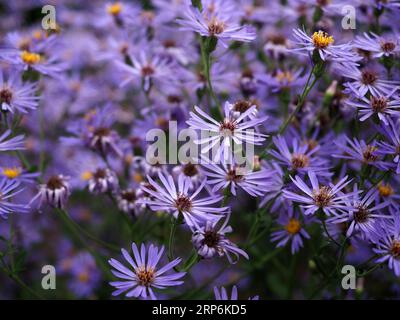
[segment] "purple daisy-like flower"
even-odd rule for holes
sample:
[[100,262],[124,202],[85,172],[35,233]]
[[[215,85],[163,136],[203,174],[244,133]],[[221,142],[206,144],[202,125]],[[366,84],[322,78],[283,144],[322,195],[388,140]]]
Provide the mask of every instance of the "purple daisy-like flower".
[[310,236],[304,228],[305,224],[309,223],[309,219],[306,217],[301,222],[298,212],[294,212],[292,207],[288,207],[288,211],[281,213],[277,221],[284,229],[276,231],[271,234],[271,240],[275,242],[278,241],[276,247],[284,247],[290,240],[291,244],[291,253],[294,254],[299,251],[300,248],[303,247],[303,239],[310,239]]
[[70,189],[68,181],[70,177],[65,177],[61,175],[54,175],[49,178],[46,183],[39,186],[39,191],[37,195],[31,200],[31,204],[38,200],[38,207],[41,207],[43,203],[45,203],[53,207],[60,208],[64,208],[70,194]]
[[0,169],[0,175],[10,180],[14,180],[19,182],[28,183],[34,183],[35,179],[39,176],[40,176],[40,173],[36,172],[29,172],[21,167],[19,166],[13,165],[15,166],[1,166]]
[[180,25],[182,30],[187,30],[196,32],[205,37],[214,37],[221,41],[222,45],[227,47],[227,41],[235,41],[248,42],[252,41],[256,38],[256,34],[253,28],[247,25],[243,26],[239,24],[238,18],[233,16],[233,12],[224,8],[227,3],[225,0],[218,0],[213,3],[214,8],[210,10],[205,9],[201,12],[192,6],[187,6],[184,14],[184,18],[177,20]]
[[372,189],[363,196],[361,196],[356,184],[353,186],[353,194],[345,200],[348,207],[343,214],[328,219],[329,222],[334,223],[346,223],[349,225],[346,233],[347,238],[356,232],[360,232],[365,236],[370,233],[376,220],[383,218],[390,218],[390,216],[383,214],[380,210],[388,206],[390,203],[385,201],[378,204],[376,203],[377,195],[379,191],[375,189]]
[[201,152],[206,153],[218,145],[218,152],[215,154],[214,161],[218,162],[223,154],[224,159],[229,159],[234,145],[242,145],[244,142],[252,145],[259,145],[264,141],[267,136],[253,130],[266,121],[267,117],[249,119],[249,116],[254,112],[257,107],[253,106],[236,118],[233,112],[232,113],[233,107],[229,102],[226,102],[224,108],[224,118],[221,122],[214,119],[198,107],[194,107],[198,115],[193,112],[190,112],[190,118],[186,123],[193,129],[201,131],[202,138],[198,140],[194,142],[202,146]]
[[380,220],[375,224],[373,229],[369,236],[371,241],[374,245],[373,251],[379,256],[374,263],[382,264],[381,263],[387,262],[390,269],[393,270],[396,276],[400,278],[400,216],[399,212],[394,211],[392,215],[393,219],[384,219]]
[[[217,300],[238,300],[238,293],[237,286],[233,286],[232,289],[231,295],[229,298],[229,296],[226,289],[223,287],[222,287],[219,289],[218,287],[214,287],[214,292],[216,301]],[[249,300],[259,300],[259,296],[253,296],[255,297],[250,297]]]
[[37,88],[37,83],[23,83],[21,79],[21,74],[16,71],[12,72],[8,78],[9,79],[5,79],[2,71],[0,69],[0,111],[14,113],[18,111],[22,113],[26,113],[30,110],[33,110],[37,108],[39,98],[36,94]]
[[346,209],[347,207],[345,200],[351,196],[351,193],[347,194],[342,193],[341,190],[347,186],[352,181],[346,176],[335,184],[331,183],[328,185],[320,185],[316,175],[314,172],[310,171],[308,175],[312,188],[310,188],[298,175],[294,179],[290,177],[296,187],[302,191],[305,195],[300,195],[286,189],[283,190],[283,194],[287,199],[295,202],[302,203],[301,207],[305,209],[304,215],[308,215],[315,214],[319,209],[329,216],[338,214],[342,210]]
[[226,233],[232,232],[232,228],[227,225],[229,221],[230,215],[228,214],[222,226],[218,228],[217,225],[218,221],[213,222],[209,220],[204,224],[206,225],[200,227],[195,230],[192,236],[192,242],[199,255],[204,258],[208,259],[213,257],[218,254],[220,257],[225,255],[231,264],[237,262],[232,259],[231,254],[233,254],[238,261],[240,255],[244,256],[247,260],[249,258],[246,252],[239,248],[232,242],[226,238]]
[[369,93],[375,96],[386,96],[399,89],[400,81],[392,80],[384,80],[380,73],[375,70],[371,68],[360,69],[356,67],[343,66],[339,65],[335,67],[337,71],[341,76],[354,80],[353,81],[344,83],[345,88],[347,89],[343,92],[350,94],[351,93],[358,97],[363,97]]
[[386,95],[382,95],[376,96],[371,95],[369,98],[361,97],[359,101],[351,100],[346,100],[346,105],[358,109],[360,117],[359,118],[360,121],[364,121],[369,118],[373,115],[376,114],[381,121],[388,126],[388,121],[389,117],[400,117],[400,98],[396,97],[392,97],[397,90],[396,87],[392,92]]
[[180,279],[187,273],[183,272],[175,272],[165,276],[165,274],[180,263],[181,259],[177,258],[160,268],[157,267],[164,252],[164,245],[161,249],[151,244],[146,248],[145,244],[141,244],[140,251],[136,244],[132,243],[133,258],[125,249],[120,249],[126,261],[129,263],[130,267],[128,268],[118,261],[113,258],[109,260],[109,264],[115,269],[110,270],[116,277],[122,279],[122,281],[110,282],[110,285],[117,289],[111,295],[116,296],[126,292],[126,297],[132,297],[139,298],[157,300],[152,288],[161,289],[177,286],[184,283]]
[[379,58],[383,56],[397,55],[400,51],[400,44],[399,39],[392,39],[389,37],[385,37],[379,36],[374,33],[370,32],[371,33],[364,33],[363,36],[357,36],[354,41],[353,46],[358,49],[365,51],[371,52],[374,58]]
[[389,125],[381,127],[383,133],[387,140],[388,141],[381,141],[377,142],[378,148],[377,152],[382,155],[389,155],[393,156],[393,160],[392,160],[396,167],[396,174],[400,174],[400,133],[399,135],[400,129],[400,120],[395,121],[389,120]]
[[115,191],[118,187],[118,179],[115,173],[111,170],[107,168],[98,168],[97,170],[92,173],[91,172],[91,177],[88,182],[88,187],[90,192],[98,192],[100,193],[111,192]]
[[325,61],[325,60],[348,64],[353,63],[354,66],[360,58],[352,52],[350,44],[333,45],[334,41],[333,37],[326,32],[320,30],[313,33],[311,37],[304,31],[300,29],[293,29],[294,35],[297,41],[294,48],[290,49],[291,51],[303,53],[307,55],[314,54],[316,51],[321,60]]
[[306,143],[301,144],[301,143],[295,136],[291,141],[292,146],[291,151],[284,137],[277,135],[279,136],[273,137],[273,141],[278,151],[272,150],[269,153],[276,159],[278,163],[285,166],[289,169],[302,174],[306,173],[311,170],[320,176],[330,176],[328,164],[328,161],[316,155],[320,149],[319,145],[312,148]]
[[190,182],[181,175],[178,179],[177,187],[171,175],[165,175],[160,172],[158,174],[161,184],[156,183],[151,177],[147,176],[150,186],[142,186],[142,189],[152,197],[151,199],[141,199],[139,202],[150,206],[153,211],[165,211],[170,212],[176,219],[181,213],[189,228],[197,227],[208,220],[217,221],[229,210],[229,207],[214,207],[213,205],[221,201],[223,197],[214,195],[199,199],[195,199],[203,189],[206,183],[205,179],[196,190],[190,191]]
[[219,190],[228,188],[233,195],[237,194],[236,188],[240,188],[254,197],[261,196],[267,192],[270,184],[269,179],[272,175],[272,172],[262,168],[252,171],[246,167],[234,164],[231,165],[223,163],[221,166],[209,161],[203,156],[201,165],[202,165],[205,177],[207,175],[207,183],[214,186],[213,187],[212,191],[215,192]]
[[0,178],[0,217],[6,219],[9,214],[14,212],[19,213],[23,213],[28,211],[28,206],[19,204],[16,204],[10,201],[17,195],[24,190],[19,188],[21,184],[15,180],[9,180],[5,178]]
[[0,137],[0,151],[12,151],[21,150],[25,149],[24,143],[25,143],[24,139],[24,135],[20,135],[10,138],[7,141],[6,139],[12,134],[11,130],[6,130]]

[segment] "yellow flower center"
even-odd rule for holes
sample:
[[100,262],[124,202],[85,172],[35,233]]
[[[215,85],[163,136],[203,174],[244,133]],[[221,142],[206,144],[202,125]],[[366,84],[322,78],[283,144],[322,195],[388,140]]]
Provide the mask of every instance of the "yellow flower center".
[[380,196],[385,197],[387,197],[395,193],[392,187],[388,184],[379,184],[378,188]]
[[289,233],[293,235],[298,233],[299,232],[301,228],[301,224],[300,221],[294,218],[291,218],[288,223],[285,227],[285,228],[287,231]]
[[79,281],[83,283],[87,283],[89,280],[89,273],[85,271],[84,271],[80,273],[79,273],[78,277]]
[[277,73],[276,78],[279,82],[283,82],[286,81],[290,83],[291,82],[294,80],[292,73],[288,71],[283,71],[285,72],[281,72]]
[[91,179],[93,175],[92,172],[88,171],[84,171],[81,175],[81,179],[85,181],[87,181]]
[[109,5],[107,9],[108,13],[115,16],[119,14],[120,14],[121,10],[122,10],[122,6],[121,3],[117,2],[116,3]]
[[323,31],[317,31],[319,32],[314,32],[314,34],[312,36],[312,41],[315,47],[319,49],[323,49],[327,47],[334,42],[333,36],[329,36],[329,34]]
[[16,167],[11,167],[13,168],[4,168],[3,171],[3,175],[10,179],[14,179],[20,175],[21,173],[21,169]]
[[21,54],[21,57],[24,62],[30,65],[35,64],[39,62],[41,58],[40,54],[35,53],[24,50]]

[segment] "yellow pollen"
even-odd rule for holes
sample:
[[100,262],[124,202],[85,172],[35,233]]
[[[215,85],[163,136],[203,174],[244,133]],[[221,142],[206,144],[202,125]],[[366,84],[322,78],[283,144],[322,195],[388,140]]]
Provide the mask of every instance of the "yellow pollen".
[[139,183],[143,181],[143,176],[141,174],[137,173],[135,173],[132,178],[133,178],[134,181],[138,183]]
[[285,228],[287,231],[289,233],[293,235],[293,234],[297,234],[300,230],[301,229],[301,225],[300,221],[294,218],[291,218],[288,223],[285,227]]
[[41,40],[43,36],[43,34],[41,30],[38,30],[34,31],[32,35],[34,39],[35,38],[37,40]]
[[3,175],[10,179],[14,179],[20,175],[21,173],[21,169],[16,167],[11,167],[13,168],[4,168],[3,171]]
[[39,62],[41,58],[40,54],[35,53],[24,50],[21,54],[21,57],[24,62],[30,65],[35,64]]
[[315,47],[319,49],[323,49],[327,47],[334,42],[333,36],[329,36],[328,33],[327,33],[323,31],[317,31],[319,32],[314,32],[314,34],[312,36],[312,41]]
[[79,273],[78,277],[79,281],[83,283],[87,283],[89,280],[89,276],[88,272],[84,271],[80,273]]
[[276,78],[279,82],[282,82],[286,80],[286,81],[290,83],[291,82],[294,80],[292,73],[288,71],[283,71],[285,72],[281,72],[277,73]]
[[122,10],[122,6],[121,3],[117,2],[116,3],[109,5],[107,9],[108,13],[115,16],[119,14],[120,14],[121,10]]
[[88,171],[84,171],[81,175],[81,179],[85,181],[87,181],[91,179],[93,175],[92,172]]
[[379,184],[378,188],[380,196],[385,197],[387,197],[395,193],[392,187],[388,184]]

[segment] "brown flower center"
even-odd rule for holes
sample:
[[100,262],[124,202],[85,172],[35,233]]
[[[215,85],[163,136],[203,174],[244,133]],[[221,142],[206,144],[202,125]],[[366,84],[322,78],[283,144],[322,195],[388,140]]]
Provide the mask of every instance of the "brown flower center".
[[111,132],[109,128],[103,127],[99,127],[101,128],[96,128],[94,131],[94,135],[98,137],[105,137],[109,136]]
[[211,36],[217,35],[222,33],[225,29],[226,26],[224,22],[223,21],[219,21],[215,18],[213,18],[208,24],[208,31]]
[[396,47],[395,43],[391,42],[383,42],[381,45],[382,50],[387,53],[389,53],[393,51]]
[[62,179],[58,176],[53,176],[49,178],[46,185],[48,189],[53,190],[55,190],[60,189],[64,187],[64,183]]
[[360,206],[356,209],[358,210],[354,212],[354,218],[357,223],[363,223],[367,221],[369,217],[370,213],[368,209],[362,206]]
[[179,212],[190,211],[192,207],[192,202],[189,197],[188,197],[185,195],[179,195],[177,199],[175,201],[175,205]]
[[233,182],[238,182],[242,180],[243,179],[243,175],[238,175],[236,169],[229,169],[227,173],[227,180]]
[[139,285],[143,286],[148,287],[152,284],[155,278],[155,273],[153,269],[151,268],[146,269],[145,267],[138,268],[135,272],[138,279]]
[[2,103],[4,102],[8,104],[10,104],[10,103],[12,99],[13,95],[12,91],[7,88],[3,88],[0,92],[0,100]]
[[291,163],[293,168],[296,169],[304,168],[308,166],[310,161],[308,156],[307,156],[304,154],[293,154],[292,156]]
[[203,245],[207,245],[209,247],[214,247],[218,245],[220,239],[220,235],[216,232],[212,230],[205,232],[203,242],[202,240]]
[[149,76],[153,75],[155,71],[153,67],[150,65],[146,65],[148,66],[143,66],[141,70],[142,76]]
[[318,191],[314,190],[313,191],[313,198],[316,205],[321,208],[325,207],[329,205],[332,199],[331,188],[327,186],[322,186]]
[[377,147],[369,145],[367,145],[367,146],[363,152],[363,158],[366,163],[367,161],[367,163],[376,161],[378,157],[373,153],[377,150]]
[[383,112],[387,107],[387,99],[384,97],[379,97],[379,98],[372,96],[370,101],[372,110],[377,113],[379,112]]
[[94,176],[95,179],[102,179],[106,178],[107,175],[106,170],[102,169],[100,169],[100,168],[96,170],[93,176]]
[[362,73],[362,83],[366,85],[370,85],[374,84],[377,79],[378,79],[377,74],[371,71],[364,70]]
[[392,243],[392,245],[390,251],[391,255],[395,257],[396,259],[400,259],[400,241],[398,240],[394,240]]
[[229,130],[231,134],[232,133],[233,133],[236,128],[236,124],[233,122],[228,120],[224,120],[220,125],[220,131]]
[[194,164],[188,163],[183,168],[183,172],[185,176],[192,177],[198,174],[198,170],[196,166]]

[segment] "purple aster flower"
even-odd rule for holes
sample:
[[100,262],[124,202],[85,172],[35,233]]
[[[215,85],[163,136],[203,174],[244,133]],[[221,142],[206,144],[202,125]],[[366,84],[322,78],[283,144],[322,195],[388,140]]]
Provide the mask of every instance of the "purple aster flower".
[[5,79],[2,71],[0,69],[0,111],[14,113],[18,111],[22,113],[26,113],[30,110],[33,110],[37,108],[39,98],[36,94],[37,88],[37,83],[23,83],[21,79],[21,74],[15,71],[11,73],[7,80]]
[[284,229],[276,231],[271,234],[271,240],[275,242],[275,241],[279,241],[276,246],[279,247],[283,247],[289,242],[291,242],[291,253],[293,254],[298,253],[299,249],[303,247],[303,239],[310,239],[310,236],[304,228],[304,226],[310,222],[309,218],[305,217],[302,222],[300,219],[299,213],[294,211],[292,206],[288,206],[280,215],[277,221]]
[[350,44],[334,45],[334,37],[325,32],[320,30],[316,32],[314,32],[312,36],[307,35],[306,32],[300,29],[294,29],[293,32],[297,42],[294,43],[296,47],[289,50],[296,52],[304,53],[306,55],[313,55],[316,51],[321,60],[326,61],[324,60],[332,61],[340,63],[346,63],[346,66],[352,62],[355,66],[357,61],[361,59],[352,52]]
[[0,151],[10,151],[21,150],[25,149],[25,146],[24,135],[20,135],[10,138],[6,140],[11,134],[11,130],[7,130],[1,135],[0,136]]
[[139,189],[137,192],[134,188],[129,188],[121,191],[117,194],[116,199],[117,197],[118,208],[122,211],[133,216],[137,216],[142,213],[143,213],[146,206],[137,202],[138,198],[139,199],[141,193]]
[[92,255],[87,252],[80,252],[70,259],[71,266],[70,267],[70,271],[72,278],[68,284],[68,286],[75,295],[79,297],[87,297],[91,295],[96,287],[100,284],[101,280],[101,273],[97,268],[95,260]]
[[330,183],[327,185],[320,185],[314,172],[310,171],[308,175],[312,188],[311,188],[298,176],[294,178],[290,177],[297,188],[301,190],[304,195],[300,195],[286,189],[282,191],[284,195],[289,200],[303,204],[301,207],[305,209],[304,214],[308,215],[316,213],[320,209],[329,216],[338,214],[339,210],[348,209],[345,200],[351,196],[351,193],[347,194],[344,194],[340,191],[347,186],[351,181],[347,176],[343,177],[337,184]]
[[379,36],[371,32],[369,33],[364,33],[363,36],[357,36],[354,41],[353,46],[358,49],[365,51],[371,52],[374,58],[379,58],[383,56],[397,55],[400,51],[400,45],[399,38],[395,39],[395,38],[391,39],[390,37],[385,37]]
[[270,184],[269,179],[272,175],[271,171],[266,170],[262,168],[259,170],[252,171],[245,167],[239,165],[233,164],[232,165],[223,163],[221,166],[209,161],[204,157],[203,158],[202,165],[205,176],[207,176],[207,183],[214,186],[213,187],[212,191],[215,192],[219,190],[228,188],[233,195],[237,194],[236,188],[240,188],[254,197],[261,196],[267,192]]
[[369,118],[373,115],[376,114],[381,121],[388,126],[388,119],[391,117],[400,117],[400,97],[393,97],[394,93],[398,90],[396,87],[393,91],[386,95],[382,95],[376,96],[371,95],[369,98],[364,97],[360,97],[360,100],[357,101],[353,100],[347,100],[346,103],[349,106],[358,109],[360,117],[359,118],[360,121],[364,121]]
[[373,230],[370,234],[370,240],[374,243],[375,247],[373,249],[375,253],[379,255],[379,258],[374,262],[378,263],[382,263],[387,262],[390,269],[393,270],[396,276],[400,278],[400,215],[397,211],[393,216],[393,219],[383,219],[376,223]]
[[345,93],[352,93],[358,97],[364,97],[368,92],[374,96],[386,96],[390,94],[397,89],[400,85],[400,81],[390,80],[384,80],[380,73],[371,68],[360,69],[356,67],[342,66],[338,65],[336,68],[337,72],[342,76],[353,80],[354,81],[343,83],[346,88]]
[[98,192],[100,193],[111,192],[115,191],[118,187],[118,179],[115,173],[109,169],[107,168],[98,168],[97,170],[92,173],[91,172],[91,177],[88,182],[88,187],[90,192]]
[[[218,254],[220,257],[225,255],[230,263],[234,263],[238,260],[240,255],[244,256],[247,260],[249,258],[246,252],[239,248],[232,242],[226,238],[226,233],[232,232],[232,228],[227,225],[229,221],[230,215],[228,214],[224,222],[221,227],[217,228],[218,221],[213,222],[209,220],[205,222],[205,225],[198,228],[193,232],[192,239],[193,244],[199,255],[204,258],[208,259],[213,257]],[[235,260],[232,259],[231,254],[235,255]]]
[[291,141],[292,146],[291,151],[286,141],[286,139],[279,135],[272,138],[277,149],[277,151],[271,149],[270,154],[276,159],[279,164],[286,166],[290,170],[303,174],[311,170],[320,176],[332,176],[329,172],[328,161],[316,155],[320,149],[319,144],[313,148],[310,148],[309,144],[304,143],[302,144],[295,136]]
[[12,200],[15,196],[24,190],[19,188],[20,184],[17,180],[9,180],[5,178],[0,178],[0,217],[6,219],[9,214],[14,212],[17,213],[22,213],[27,212],[29,208],[25,205],[17,204],[13,203]]
[[177,166],[173,168],[173,174],[179,178],[179,176],[182,176],[190,182],[190,190],[191,190],[197,187],[201,184],[204,179],[204,174],[200,166],[196,164],[191,163],[187,163],[187,164]]
[[356,183],[353,187],[353,194],[348,198],[345,201],[348,207],[344,213],[328,219],[329,222],[336,223],[347,223],[348,225],[346,236],[349,237],[356,232],[361,232],[364,236],[370,233],[376,220],[382,218],[389,218],[391,217],[383,213],[380,211],[391,203],[387,202],[375,203],[377,198],[378,190],[374,189],[369,190],[363,197],[358,190]]
[[268,117],[249,119],[247,118],[256,110],[256,106],[253,106],[236,118],[234,113],[232,112],[233,106],[228,102],[226,102],[224,108],[224,119],[219,122],[207,114],[197,106],[194,107],[198,115],[193,112],[190,112],[190,118],[186,123],[193,129],[200,130],[202,138],[194,142],[202,145],[201,153],[206,153],[216,146],[218,146],[218,151],[214,158],[214,162],[218,162],[222,155],[227,159],[230,157],[234,145],[240,145],[246,143],[253,145],[259,145],[264,141],[267,136],[253,130],[255,128],[263,123]]
[[306,74],[302,76],[303,72],[303,69],[300,69],[293,71],[289,69],[287,70],[282,70],[278,69],[271,74],[263,74],[257,77],[260,82],[265,84],[270,87],[272,92],[278,92],[284,89],[293,88],[304,86],[306,79],[307,75]]
[[[223,287],[222,286],[219,290],[217,287],[214,287],[214,292],[216,301],[217,300],[238,300],[238,293],[237,286],[233,286],[232,289],[231,295],[230,298],[225,288]],[[253,296],[255,297],[250,297],[249,300],[259,300],[259,296]]]
[[53,207],[60,208],[64,208],[70,194],[70,190],[68,182],[69,178],[62,175],[53,175],[48,179],[46,183],[39,186],[39,191],[37,195],[31,200],[31,204],[38,200],[38,207],[41,207],[43,203],[45,203]]
[[393,161],[396,166],[396,174],[400,174],[400,133],[399,135],[400,129],[400,122],[398,119],[396,122],[389,120],[389,125],[381,127],[383,133],[386,138],[386,141],[381,141],[377,142],[378,148],[377,152],[382,155],[389,155],[393,156]]
[[363,140],[358,140],[354,137],[352,141],[347,137],[345,137],[344,141],[335,141],[335,143],[342,152],[341,154],[335,154],[332,156],[339,158],[359,161],[363,164],[377,166],[375,167],[381,168],[386,167],[385,163],[380,160],[379,155],[377,151],[378,149],[375,142],[368,144]]
[[110,259],[109,263],[114,269],[110,270],[117,278],[121,278],[123,281],[110,282],[110,285],[118,289],[112,293],[114,297],[128,291],[125,297],[131,297],[147,299],[149,297],[153,300],[157,300],[152,288],[161,289],[180,285],[184,283],[180,279],[187,273],[183,272],[175,272],[165,276],[165,274],[181,262],[181,258],[177,258],[160,268],[156,268],[164,252],[164,245],[161,249],[151,244],[146,248],[145,244],[141,244],[140,251],[136,244],[132,242],[132,249],[134,260],[131,256],[125,249],[121,249],[122,254],[130,266],[128,268],[115,259]]
[[177,78],[173,77],[174,73],[172,69],[172,62],[166,58],[156,54],[152,55],[148,54],[147,55],[145,51],[141,51],[138,57],[134,56],[129,56],[132,62],[132,66],[126,64],[120,61],[116,62],[118,67],[127,72],[128,76],[121,84],[122,87],[128,83],[128,82],[137,80],[138,79],[142,81],[142,85],[145,92],[149,92],[154,81],[160,81],[162,82],[175,81],[175,83]]
[[143,203],[150,206],[153,211],[165,211],[170,212],[176,219],[181,214],[189,227],[196,227],[208,220],[214,221],[218,220],[228,211],[229,207],[216,207],[212,206],[222,200],[223,196],[216,196],[214,195],[199,199],[195,199],[203,189],[206,183],[205,179],[196,190],[190,191],[190,182],[181,175],[178,179],[177,187],[171,175],[165,175],[159,172],[158,176],[161,182],[161,185],[148,176],[148,180],[151,187],[141,186],[143,190],[154,198],[147,200],[140,200],[139,203]]
[[[257,38],[253,28],[249,26],[241,26],[237,18],[233,16],[233,12],[230,10],[226,10],[225,6],[229,6],[229,2],[224,0],[216,0],[210,3],[214,7],[204,5],[205,9],[201,12],[192,6],[187,6],[184,14],[184,18],[176,21],[183,27],[180,29],[198,32],[201,36],[210,37],[215,37],[220,40],[224,47],[227,47],[227,41],[236,41],[249,42]],[[210,11],[209,8],[213,8]]]

